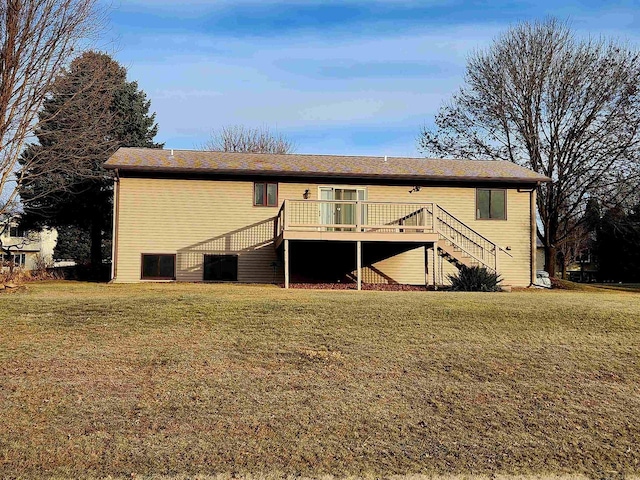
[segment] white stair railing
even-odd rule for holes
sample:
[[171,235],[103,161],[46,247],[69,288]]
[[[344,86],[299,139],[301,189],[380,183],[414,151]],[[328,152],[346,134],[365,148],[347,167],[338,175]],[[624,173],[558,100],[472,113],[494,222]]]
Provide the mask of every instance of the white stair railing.
[[436,230],[443,240],[450,242],[453,246],[466,254],[490,270],[497,271],[498,267],[498,260],[497,255],[499,249],[496,244],[492,242],[465,224],[438,205],[436,208]]

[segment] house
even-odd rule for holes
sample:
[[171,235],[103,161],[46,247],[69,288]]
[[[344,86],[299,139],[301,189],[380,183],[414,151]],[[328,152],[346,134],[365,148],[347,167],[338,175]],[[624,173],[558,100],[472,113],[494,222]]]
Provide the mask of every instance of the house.
[[536,269],[541,271],[545,271],[545,249],[544,244],[536,235]]
[[[574,261],[569,263],[566,268],[566,279],[575,282],[580,282],[584,283],[597,281],[599,274],[599,267],[596,255],[592,248],[586,248],[581,255],[576,255]],[[545,250],[544,245],[540,239],[537,239],[537,270],[545,270]],[[556,277],[562,277],[563,270],[561,262],[556,262]]]
[[535,279],[536,261],[535,224],[536,186],[549,179],[512,162],[289,154],[281,155],[128,148],[121,148],[104,165],[115,171],[113,265],[113,282],[166,281],[229,281],[267,283],[318,282],[390,283],[423,285],[446,284],[448,275],[462,265],[480,265],[500,273],[506,285],[529,286]]
[[0,224],[0,252],[3,270],[12,267],[22,268],[24,270],[32,270],[37,268],[38,264],[38,256],[46,261],[52,262],[54,249],[56,244],[57,237],[57,233],[54,229],[26,230],[21,227],[19,217],[13,217],[9,220],[6,220]]

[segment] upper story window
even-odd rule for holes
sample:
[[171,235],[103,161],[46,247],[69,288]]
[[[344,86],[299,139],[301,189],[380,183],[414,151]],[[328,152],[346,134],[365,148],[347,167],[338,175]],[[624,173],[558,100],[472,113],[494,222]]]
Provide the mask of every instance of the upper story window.
[[592,263],[591,253],[588,249],[576,256],[576,262],[581,263]]
[[19,238],[24,237],[26,236],[26,232],[23,228],[18,225],[14,225],[9,227],[9,235],[10,237]]
[[254,185],[254,206],[261,206],[274,207],[278,206],[278,183],[258,183],[257,181]]
[[500,189],[477,189],[476,200],[476,219],[483,219],[506,220],[506,190]]

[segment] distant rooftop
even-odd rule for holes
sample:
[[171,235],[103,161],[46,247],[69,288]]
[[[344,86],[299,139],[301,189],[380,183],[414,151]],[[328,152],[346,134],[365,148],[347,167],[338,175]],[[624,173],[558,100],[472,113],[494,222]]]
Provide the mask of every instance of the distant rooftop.
[[517,183],[533,183],[550,181],[547,177],[511,162],[482,160],[352,156],[297,154],[275,154],[245,153],[137,148],[120,148],[105,164],[106,168],[124,171],[242,175],[263,175],[305,177],[333,177],[359,179],[397,180],[474,181],[497,181]]

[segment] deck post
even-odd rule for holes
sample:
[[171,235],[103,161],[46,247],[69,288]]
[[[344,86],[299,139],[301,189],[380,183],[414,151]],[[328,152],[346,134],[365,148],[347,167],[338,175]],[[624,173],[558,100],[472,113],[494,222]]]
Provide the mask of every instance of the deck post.
[[356,247],[357,259],[357,289],[358,291],[362,290],[362,244],[361,240],[356,242],[357,249]]
[[285,285],[285,289],[289,289],[290,283],[290,271],[289,248],[289,240],[285,239],[284,242],[284,265]]
[[429,283],[429,278],[428,257],[428,244],[424,244],[424,272],[425,288],[427,288]]
[[438,270],[438,257],[439,259],[438,250],[438,243],[437,241],[433,243],[433,280],[434,290],[437,290]]
[[287,208],[289,202],[285,199],[283,202],[284,211],[283,220],[283,227],[282,225],[283,230],[287,230],[289,227],[289,222],[290,224],[289,217],[290,213],[289,212],[290,208]]
[[437,225],[437,219],[436,217],[438,212],[437,211],[437,207],[438,207],[434,202],[432,205],[432,218],[431,216],[432,224],[432,231],[433,233],[437,233],[436,227]]

